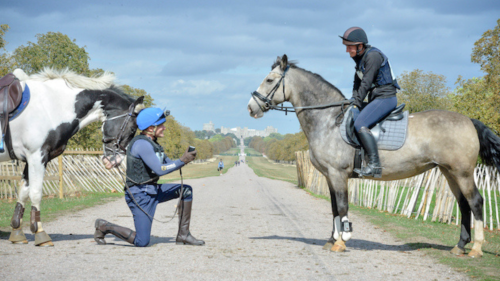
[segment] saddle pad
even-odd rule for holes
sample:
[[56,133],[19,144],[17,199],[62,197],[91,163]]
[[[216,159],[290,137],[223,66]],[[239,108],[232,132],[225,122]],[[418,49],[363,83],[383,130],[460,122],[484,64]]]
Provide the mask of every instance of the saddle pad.
[[[408,124],[408,120],[409,112],[405,111],[403,114],[404,117],[400,120],[396,121],[383,121],[382,125],[378,124],[371,129],[372,133],[377,141],[378,149],[381,150],[397,150],[401,148],[404,144],[406,139]],[[353,143],[347,135],[346,124],[348,118],[345,117],[340,126],[340,132],[343,139],[347,143],[352,146],[358,146],[354,143]],[[350,112],[350,108],[349,108],[345,116],[347,116]],[[382,131],[381,126],[386,131],[384,132]]]

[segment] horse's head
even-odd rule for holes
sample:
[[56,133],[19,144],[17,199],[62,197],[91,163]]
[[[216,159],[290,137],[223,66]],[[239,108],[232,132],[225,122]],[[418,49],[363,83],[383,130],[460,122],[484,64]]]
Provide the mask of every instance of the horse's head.
[[[127,146],[136,133],[138,126],[137,128],[136,120],[138,112],[144,108],[143,101],[145,97],[141,97],[129,104],[127,109],[126,105],[121,105],[122,108],[114,108],[106,111],[106,119],[105,119],[102,127],[103,135],[104,151],[103,162],[106,168],[109,169],[119,165],[124,158]],[[115,106],[120,107],[119,102]]]
[[266,76],[257,90],[253,92],[248,105],[248,110],[251,117],[260,118],[272,107],[282,103],[288,100],[290,95],[290,89],[285,87],[285,76],[290,67],[286,54],[282,57],[278,57],[272,67],[272,71]]

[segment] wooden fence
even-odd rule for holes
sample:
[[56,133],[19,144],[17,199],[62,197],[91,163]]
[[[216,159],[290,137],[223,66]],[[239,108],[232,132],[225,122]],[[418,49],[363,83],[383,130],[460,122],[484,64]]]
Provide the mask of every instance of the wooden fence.
[[[446,180],[437,167],[424,173],[408,179],[392,181],[381,181],[357,179],[350,179],[348,184],[349,200],[350,204],[372,208],[417,219],[421,218],[425,221],[431,220],[450,224],[451,223],[459,224],[460,214],[456,200],[450,189]],[[484,223],[491,231],[495,228],[500,229],[498,198],[500,194],[500,175],[495,167],[478,165],[475,170],[474,178],[477,186],[484,200],[483,213]],[[328,186],[325,177],[315,169],[310,160],[308,151],[296,151],[298,185],[306,188],[314,193],[330,197]]]
[[[123,181],[117,169],[106,170],[101,160],[102,151],[82,151],[65,151],[64,154],[49,162],[46,169],[43,185],[43,195],[57,195],[61,198],[81,191],[100,192],[115,190],[121,192],[123,191]],[[19,161],[0,162],[0,199],[16,198],[18,193],[18,189],[21,185],[21,178],[25,164]]]

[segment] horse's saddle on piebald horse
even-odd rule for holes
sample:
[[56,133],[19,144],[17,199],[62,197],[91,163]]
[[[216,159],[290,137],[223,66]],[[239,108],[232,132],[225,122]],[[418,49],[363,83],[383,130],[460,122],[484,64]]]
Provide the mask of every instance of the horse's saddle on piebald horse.
[[23,90],[20,82],[14,74],[10,73],[0,79],[0,122],[2,130],[2,133],[0,141],[0,152],[4,152],[4,142],[6,142],[8,147],[11,158],[14,159],[10,141],[9,121],[16,117],[22,110],[20,107],[25,107],[29,100],[29,91],[27,84],[24,90],[28,92],[28,94],[24,95]]
[[[377,142],[378,150],[397,150],[402,147],[406,139],[408,123],[408,111],[403,112],[405,104],[402,104],[397,107],[386,117],[370,129]],[[352,106],[347,109],[346,114],[340,127],[341,135],[345,142],[352,146],[357,148],[361,147],[360,143],[355,132],[353,116],[352,115]]]

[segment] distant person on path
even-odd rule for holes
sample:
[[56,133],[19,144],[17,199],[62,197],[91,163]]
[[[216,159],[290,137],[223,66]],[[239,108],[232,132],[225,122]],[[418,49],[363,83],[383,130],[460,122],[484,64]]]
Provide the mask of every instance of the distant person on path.
[[224,164],[221,158],[220,161],[218,164],[218,169],[220,173],[220,176],[222,176],[222,172],[224,168]]
[[131,140],[127,150],[127,160],[126,183],[128,187],[125,193],[125,200],[133,215],[135,231],[100,219],[96,219],[94,238],[97,243],[101,245],[107,244],[104,238],[106,234],[112,234],[120,239],[142,248],[149,244],[153,218],[158,204],[183,196],[179,208],[179,228],[175,244],[194,245],[205,245],[204,241],[196,239],[191,235],[189,230],[193,195],[192,187],[188,185],[183,185],[183,191],[181,196],[181,184],[157,184],[159,177],[177,170],[195,159],[197,151],[185,152],[179,160],[171,160],[165,155],[163,147],[158,144],[157,139],[164,136],[166,116],[170,114],[159,108],[146,108],[139,112],[136,120],[138,127],[142,132]]
[[[400,88],[394,76],[387,56],[378,49],[369,45],[367,36],[364,30],[358,27],[351,27],[341,36],[342,42],[346,47],[346,51],[354,61],[356,65],[355,70],[353,92],[352,96],[353,106],[352,112],[355,119],[354,126],[360,141],[367,154],[369,160],[367,165],[361,169],[353,170],[361,176],[371,176],[377,178],[381,178],[382,170],[379,157],[377,143],[369,128],[388,115],[397,105],[397,100],[396,93]],[[365,97],[368,97],[368,103],[364,103]]]

